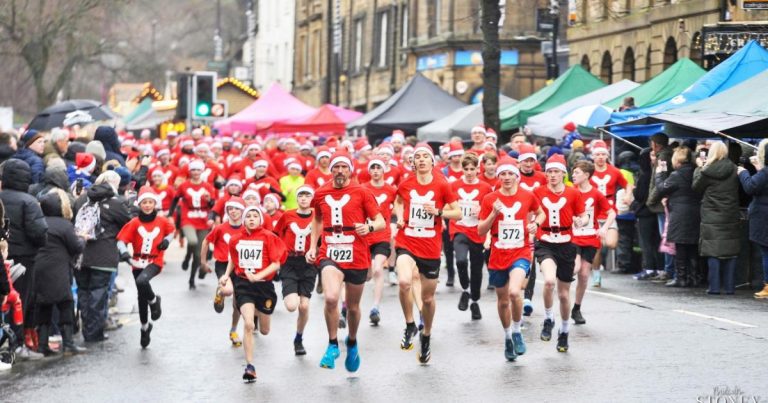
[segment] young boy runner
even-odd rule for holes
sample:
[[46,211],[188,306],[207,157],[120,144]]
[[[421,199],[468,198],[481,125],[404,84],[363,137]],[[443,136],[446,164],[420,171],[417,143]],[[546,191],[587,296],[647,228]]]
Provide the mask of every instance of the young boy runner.
[[[572,172],[571,179],[580,192],[587,219],[583,226],[573,228],[573,241],[577,249],[577,254],[580,258],[580,264],[578,268],[578,281],[576,290],[575,303],[571,312],[571,316],[576,324],[585,324],[586,322],[580,310],[581,306],[593,266],[592,265],[601,246],[601,240],[614,222],[616,213],[605,196],[599,190],[592,186],[590,179],[594,171],[594,166],[591,162],[582,160],[575,163]],[[600,226],[597,217],[606,216],[604,223]]]
[[[137,198],[140,209],[138,217],[131,219],[121,230],[116,237],[118,249],[121,255],[121,260],[130,263],[138,292],[138,303],[141,326],[141,334],[140,343],[142,348],[146,348],[150,343],[150,336],[153,326],[148,317],[149,310],[153,322],[161,317],[161,297],[155,294],[149,281],[161,272],[164,264],[164,252],[168,247],[174,236],[175,228],[169,219],[156,213],[160,205],[159,197],[148,187],[143,187]],[[127,251],[130,243],[133,255]]]
[[580,193],[574,188],[565,186],[563,179],[566,173],[565,159],[562,155],[554,154],[547,161],[545,168],[547,179],[547,185],[538,187],[534,190],[534,194],[541,204],[547,218],[538,230],[534,253],[545,280],[543,296],[546,316],[541,334],[541,339],[548,342],[551,338],[551,333],[554,326],[553,300],[556,284],[562,322],[558,338],[557,348],[558,352],[568,352],[568,340],[570,305],[570,285],[573,280],[574,266],[576,255],[576,248],[572,242],[572,225],[580,226],[586,219]]
[[258,320],[258,328],[262,335],[267,335],[270,330],[270,316],[274,310],[277,297],[272,280],[280,266],[287,258],[286,248],[282,240],[270,231],[262,227],[262,212],[258,207],[250,206],[244,209],[244,229],[229,242],[229,261],[226,272],[219,282],[223,295],[228,296],[233,295],[245,323],[244,344],[246,367],[242,378],[247,382],[255,382],[256,374],[253,364],[254,332],[256,325],[254,321]]
[[[523,189],[532,192],[537,188],[546,185],[547,179],[546,175],[542,172],[535,170],[538,165],[536,151],[533,145],[526,143],[522,143],[518,145],[519,154],[518,158],[520,173],[519,186]],[[535,288],[535,284],[537,272],[535,267],[529,273],[529,277],[525,280],[524,307],[524,316],[530,316],[533,311],[533,306],[532,302]],[[516,139],[525,138],[524,136],[515,136]]]
[[298,209],[286,211],[275,225],[275,232],[285,243],[288,250],[288,259],[280,271],[283,299],[286,308],[290,313],[299,310],[294,341],[294,349],[295,355],[305,355],[306,351],[303,345],[303,334],[309,315],[309,306],[312,290],[314,289],[317,272],[314,266],[308,263],[305,258],[305,254],[308,248],[313,213],[311,206],[314,190],[309,186],[303,185],[296,190],[297,196]]
[[[497,307],[502,326],[505,333],[505,359],[512,361],[527,351],[521,331],[523,307],[521,293],[525,279],[531,269],[532,254],[529,234],[534,233],[545,217],[538,200],[529,192],[519,187],[519,170],[515,160],[505,156],[497,166],[500,189],[483,198],[479,219],[478,231],[481,236],[491,233],[491,250],[488,264],[489,282],[494,285],[497,296]],[[535,215],[535,220],[529,221],[530,215]]]
[[[201,269],[204,268],[209,271],[207,259],[207,253],[209,245],[213,245],[214,270],[218,280],[222,279],[226,272],[229,259],[229,242],[242,231],[243,212],[246,205],[245,201],[241,198],[236,196],[230,198],[225,204],[224,209],[226,218],[224,222],[214,227],[203,241],[201,251]],[[240,318],[240,313],[233,298],[233,308],[231,326],[229,334],[230,341],[234,347],[239,347],[243,344],[237,332],[237,329]],[[221,288],[217,286],[214,299],[214,308],[217,313],[221,313],[224,308],[224,302],[225,298],[221,292]]]

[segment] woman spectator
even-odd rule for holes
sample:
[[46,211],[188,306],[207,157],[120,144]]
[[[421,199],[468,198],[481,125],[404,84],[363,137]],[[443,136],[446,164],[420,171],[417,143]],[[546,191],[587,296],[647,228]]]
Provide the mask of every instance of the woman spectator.
[[761,249],[764,277],[764,286],[762,290],[754,294],[755,298],[762,299],[768,298],[768,170],[766,167],[766,158],[768,143],[768,139],[764,139],[759,143],[757,157],[752,163],[759,170],[756,174],[751,176],[747,170],[739,165],[738,170],[738,175],[745,192],[753,197],[748,211],[749,231],[749,237],[751,241],[759,245]]
[[30,166],[31,172],[31,184],[39,183],[42,179],[45,167],[42,157],[46,141],[43,135],[36,130],[30,129],[23,135],[19,144],[19,148],[16,153],[12,158],[23,160]]
[[715,295],[720,294],[720,279],[723,278],[723,288],[726,294],[730,295],[734,294],[734,275],[737,258],[741,249],[741,231],[739,207],[739,183],[736,172],[736,165],[728,159],[728,147],[722,142],[716,142],[711,145],[707,154],[697,158],[692,187],[697,192],[703,195],[701,207],[701,220],[699,246],[700,256],[707,257],[709,286],[706,293]]
[[675,277],[665,284],[670,287],[685,287],[698,285],[700,278],[697,271],[696,264],[698,257],[697,245],[699,241],[700,225],[700,209],[701,201],[700,197],[692,188],[693,173],[692,154],[690,148],[683,146],[676,148],[672,156],[672,167],[674,171],[669,175],[667,163],[658,164],[656,171],[656,187],[649,197],[650,202],[657,202],[667,198],[666,205],[669,212],[667,231],[667,241],[675,244],[676,253],[675,258]]
[[636,185],[633,190],[634,199],[631,208],[637,218],[637,226],[642,258],[642,270],[633,277],[638,280],[648,280],[656,275],[656,270],[663,268],[664,264],[663,258],[658,251],[658,246],[660,242],[658,227],[658,222],[656,214],[647,207],[646,203],[648,196],[652,173],[651,155],[652,151],[649,147],[639,153],[639,170],[637,176]]

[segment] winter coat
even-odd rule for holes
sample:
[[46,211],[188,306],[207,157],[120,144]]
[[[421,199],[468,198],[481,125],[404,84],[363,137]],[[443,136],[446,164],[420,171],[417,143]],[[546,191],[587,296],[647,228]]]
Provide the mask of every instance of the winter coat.
[[52,304],[73,299],[71,289],[73,275],[72,271],[74,260],[84,249],[84,241],[76,235],[73,223],[62,217],[62,207],[58,195],[50,194],[41,199],[41,206],[44,212],[49,227],[48,234],[48,241],[44,247],[40,249],[35,261],[35,284],[36,302],[40,304]]
[[669,213],[669,225],[667,231],[667,240],[674,243],[687,244],[699,244],[701,196],[692,190],[693,170],[692,164],[684,164],[670,174],[666,172],[660,173],[655,175],[656,191],[649,197],[649,203],[660,203],[662,198],[668,197],[667,205]]
[[6,269],[4,260],[0,254],[0,300],[2,300],[2,297],[8,295],[10,292],[10,283],[8,280],[8,274]]
[[100,217],[101,225],[104,230],[95,240],[89,240],[86,244],[83,254],[82,267],[88,267],[115,270],[120,260],[115,238],[124,225],[131,219],[127,203],[124,198],[116,195],[112,187],[107,182],[92,186],[83,196],[76,201],[75,213],[89,200],[100,203]]
[[13,157],[14,153],[15,155],[17,151],[10,147],[12,146],[6,144],[2,144],[1,146],[0,144],[0,163],[4,162]]
[[746,193],[753,197],[748,209],[749,235],[750,240],[762,246],[768,247],[768,166],[757,172],[755,175],[750,176],[749,172],[744,171],[739,174],[740,181]]
[[[652,174],[650,179],[649,190],[649,200],[646,204],[650,211],[657,214],[664,213],[664,208],[661,202],[661,198],[655,196],[654,193],[657,186],[656,175]],[[673,170],[671,159],[674,151],[671,147],[665,147],[656,154],[656,163],[651,166],[651,172],[654,174],[659,161],[666,161],[668,172]]]
[[28,193],[31,175],[29,165],[22,160],[12,159],[6,162],[2,174],[2,191],[0,191],[0,197],[5,207],[5,213],[10,222],[9,254],[10,258],[25,256],[34,256],[40,247],[44,246],[46,242],[46,236],[48,227],[37,199]]
[[66,192],[70,199],[70,205],[74,207],[75,200],[70,191],[70,183],[67,177],[67,173],[63,169],[55,167],[47,167],[42,182],[31,186],[28,192],[40,200],[53,189],[60,189]]
[[42,179],[44,174],[45,168],[43,160],[40,156],[30,149],[26,148],[20,148],[16,153],[12,158],[13,158],[25,161],[29,166],[31,170],[31,184],[39,183]]
[[120,162],[121,166],[125,166],[125,156],[120,153],[120,143],[115,129],[108,126],[101,126],[97,128],[93,139],[101,142],[104,148],[106,155],[105,161],[114,160]]
[[650,154],[650,148],[645,148],[639,155],[638,164],[639,162],[636,178],[636,182],[633,191],[634,200],[630,208],[635,214],[638,217],[642,217],[655,216],[655,213],[648,209],[646,204],[649,194],[651,178],[653,175],[651,171]]
[[701,256],[714,257],[733,257],[739,255],[741,248],[741,228],[739,204],[739,181],[736,174],[737,168],[730,160],[724,159],[716,161],[709,165],[698,168],[694,171],[692,186],[693,190],[703,195],[701,205],[701,225],[699,247]]

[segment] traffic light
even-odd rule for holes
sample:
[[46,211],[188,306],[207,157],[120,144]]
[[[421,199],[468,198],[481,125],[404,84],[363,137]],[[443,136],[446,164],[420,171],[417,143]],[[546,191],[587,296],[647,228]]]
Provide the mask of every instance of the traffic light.
[[177,105],[175,117],[178,120],[182,120],[187,118],[188,112],[188,104],[190,95],[187,89],[191,76],[188,74],[181,73],[177,75]]
[[208,118],[212,117],[211,109],[216,100],[216,87],[215,83],[216,79],[216,73],[212,72],[197,72],[194,77],[193,88],[194,95],[193,114],[195,118]]

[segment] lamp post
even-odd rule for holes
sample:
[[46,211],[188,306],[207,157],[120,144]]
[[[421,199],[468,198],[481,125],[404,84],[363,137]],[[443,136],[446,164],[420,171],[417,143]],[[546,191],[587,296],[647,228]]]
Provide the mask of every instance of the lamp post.
[[549,72],[549,78],[556,79],[559,75],[559,66],[557,60],[557,45],[559,26],[559,0],[550,0],[550,7],[549,9],[552,20],[552,49]]

